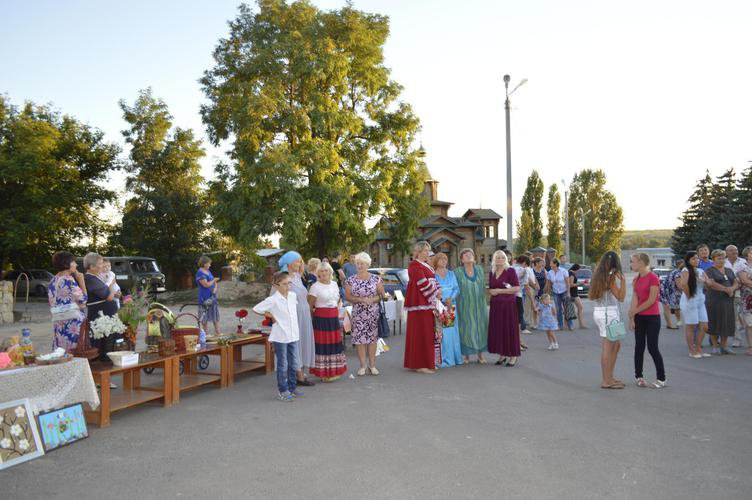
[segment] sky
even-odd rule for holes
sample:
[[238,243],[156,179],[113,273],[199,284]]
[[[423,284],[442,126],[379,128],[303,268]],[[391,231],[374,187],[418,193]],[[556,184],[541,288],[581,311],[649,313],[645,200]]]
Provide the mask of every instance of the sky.
[[[449,215],[460,216],[468,208],[490,208],[506,215],[506,178],[503,74],[511,74],[513,86],[525,77],[529,81],[512,96],[511,126],[513,198],[516,218],[528,174],[536,169],[547,186],[567,180],[584,167],[605,170],[609,188],[624,209],[624,225],[627,230],[674,228],[696,181],[708,170],[716,177],[729,168],[746,169],[752,159],[752,75],[749,28],[752,17],[752,1],[604,1],[353,0],[356,9],[388,15],[392,32],[385,47],[385,63],[404,90],[401,98],[412,105],[422,124],[420,140],[427,152],[428,169],[439,184],[439,199],[456,203]],[[168,105],[176,124],[207,137],[198,110],[204,99],[198,80],[213,63],[212,52],[219,39],[228,36],[227,21],[236,16],[238,1],[32,1],[4,0],[0,28],[0,89],[17,105],[27,100],[49,104],[105,132],[108,140],[123,144],[120,132],[125,126],[117,101],[133,102],[139,90],[150,86]],[[203,174],[212,176],[212,165],[223,156],[225,148],[206,146]],[[322,9],[337,9],[346,3],[340,0],[312,1]],[[122,176],[113,177],[113,186],[122,184]]]

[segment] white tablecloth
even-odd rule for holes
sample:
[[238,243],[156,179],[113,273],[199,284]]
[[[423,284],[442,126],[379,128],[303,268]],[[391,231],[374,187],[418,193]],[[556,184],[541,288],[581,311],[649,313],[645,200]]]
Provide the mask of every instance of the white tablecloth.
[[63,407],[76,403],[89,403],[93,410],[98,407],[100,403],[99,396],[93,379],[88,361],[82,358],[74,358],[71,362],[56,365],[34,366],[5,371],[0,371],[0,402],[29,398],[33,412],[37,413]]

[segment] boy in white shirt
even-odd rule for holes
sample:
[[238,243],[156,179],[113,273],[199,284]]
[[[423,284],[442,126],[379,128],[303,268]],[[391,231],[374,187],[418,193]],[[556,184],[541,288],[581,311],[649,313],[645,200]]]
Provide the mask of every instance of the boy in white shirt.
[[114,283],[114,287],[112,287],[112,291],[116,292],[114,300],[119,311],[120,307],[120,298],[122,294],[120,286],[116,283],[116,277],[115,273],[111,269],[111,262],[107,258],[103,259],[102,272],[98,277],[109,287]]
[[290,287],[290,278],[286,272],[278,272],[274,274],[272,282],[277,287],[277,291],[252,308],[255,313],[271,318],[273,322],[269,340],[274,346],[279,397],[281,401],[290,402],[295,397],[303,396],[303,391],[297,388],[297,380],[296,373],[299,368],[297,354],[299,338],[299,331],[297,313],[297,299],[295,293],[289,293]]

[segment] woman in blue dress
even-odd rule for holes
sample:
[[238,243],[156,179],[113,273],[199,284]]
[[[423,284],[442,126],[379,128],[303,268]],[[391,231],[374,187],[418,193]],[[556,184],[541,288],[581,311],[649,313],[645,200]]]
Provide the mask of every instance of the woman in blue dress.
[[202,329],[206,332],[208,323],[213,323],[216,336],[220,334],[220,328],[219,324],[220,320],[217,298],[218,286],[220,279],[213,276],[210,270],[211,260],[208,256],[202,255],[198,261],[199,268],[196,274],[195,279],[198,286],[198,305],[199,318]]
[[[448,257],[443,253],[438,253],[435,257],[434,264],[436,277],[441,288],[441,299],[447,307],[448,310],[451,310],[459,293],[459,286],[455,275],[452,271],[448,269]],[[463,357],[461,351],[459,333],[455,319],[454,325],[449,327],[443,327],[441,347],[442,362],[441,367],[444,368],[463,364]]]

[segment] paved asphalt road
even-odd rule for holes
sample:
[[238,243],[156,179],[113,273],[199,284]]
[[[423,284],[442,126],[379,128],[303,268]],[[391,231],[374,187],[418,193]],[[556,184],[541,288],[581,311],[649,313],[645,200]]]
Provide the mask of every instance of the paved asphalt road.
[[[365,498],[691,498],[718,499],[749,498],[752,490],[752,435],[749,424],[752,413],[752,358],[742,355],[690,360],[678,331],[662,330],[661,341],[670,386],[664,390],[640,389],[630,383],[625,390],[600,390],[600,341],[593,329],[560,334],[560,351],[549,353],[543,332],[524,337],[530,348],[515,368],[473,364],[443,370],[431,377],[402,370],[404,335],[391,339],[392,350],[378,359],[382,375],[342,380],[309,388],[304,399],[289,404],[276,401],[274,376],[246,376],[228,390],[204,389],[183,396],[180,403],[170,408],[147,406],[116,414],[109,429],[92,428],[90,438],[55,451],[40,459],[0,472],[1,497],[30,499],[53,498]],[[633,340],[625,341],[616,370],[621,380],[632,381]],[[646,352],[646,377],[654,379],[653,363]],[[348,351],[351,368],[357,363],[352,351]]]

